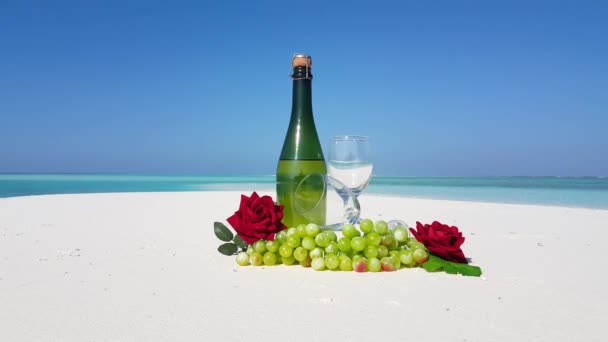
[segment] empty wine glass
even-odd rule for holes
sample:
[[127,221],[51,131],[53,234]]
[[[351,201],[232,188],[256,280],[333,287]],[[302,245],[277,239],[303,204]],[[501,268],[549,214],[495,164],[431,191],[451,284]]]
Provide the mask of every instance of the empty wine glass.
[[363,190],[368,186],[372,175],[373,166],[370,157],[370,146],[369,137],[365,136],[351,135],[332,136],[330,143],[328,167],[328,174],[344,184],[358,197]]
[[355,224],[359,219],[360,206],[357,199],[353,192],[344,184],[330,176],[319,173],[312,173],[301,180],[294,192],[293,201],[295,213],[304,217],[311,223],[315,223],[324,228],[335,230],[340,230],[345,223]]

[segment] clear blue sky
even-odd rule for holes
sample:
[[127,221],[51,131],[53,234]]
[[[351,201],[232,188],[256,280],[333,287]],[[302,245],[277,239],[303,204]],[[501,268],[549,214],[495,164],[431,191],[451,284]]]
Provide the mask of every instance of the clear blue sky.
[[314,66],[313,103],[317,128],[325,148],[331,134],[359,134],[372,136],[376,175],[470,176],[489,175],[608,175],[608,1],[445,1],[359,2],[267,1],[167,2],[99,1],[0,1],[0,172],[92,172],[198,174],[274,174],[291,110],[290,58],[295,51],[312,54]]

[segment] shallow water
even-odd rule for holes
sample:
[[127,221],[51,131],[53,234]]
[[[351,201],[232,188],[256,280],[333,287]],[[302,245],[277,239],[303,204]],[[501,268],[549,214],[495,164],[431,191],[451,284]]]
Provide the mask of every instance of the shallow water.
[[[526,177],[493,177],[477,178],[455,177],[382,177],[374,176],[366,193],[438,199],[553,205],[608,209],[608,178]],[[232,190],[248,192],[255,190],[262,191],[274,191],[275,176],[196,176],[132,175],[62,174],[0,174],[0,197],[8,197],[30,195],[78,193],[121,192],[205,191]]]

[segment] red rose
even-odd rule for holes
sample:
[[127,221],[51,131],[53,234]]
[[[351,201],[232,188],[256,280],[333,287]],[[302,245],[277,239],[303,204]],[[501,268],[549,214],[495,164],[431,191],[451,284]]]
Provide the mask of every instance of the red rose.
[[254,191],[250,197],[241,194],[241,200],[239,210],[226,220],[234,228],[237,233],[246,243],[251,244],[261,239],[270,240],[274,240],[274,235],[278,232],[286,228],[286,227],[281,221],[283,217],[283,206],[275,204],[270,196],[260,196]]
[[423,225],[419,222],[416,222],[417,231],[412,228],[410,230],[417,240],[423,244],[433,254],[446,260],[461,263],[468,263],[460,247],[464,242],[465,239],[456,226],[448,226],[435,221],[430,225],[427,224]]

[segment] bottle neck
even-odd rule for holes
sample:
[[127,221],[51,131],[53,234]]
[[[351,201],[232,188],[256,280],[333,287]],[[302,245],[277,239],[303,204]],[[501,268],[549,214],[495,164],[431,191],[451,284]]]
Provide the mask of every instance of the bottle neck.
[[292,115],[299,116],[308,116],[312,117],[312,100],[311,83],[311,79],[294,79],[293,82],[292,109]]
[[281,154],[280,160],[323,160],[323,154],[315,126],[312,108],[312,100],[311,83],[312,75],[301,73],[298,67],[294,68],[293,81],[292,110],[289,126]]

